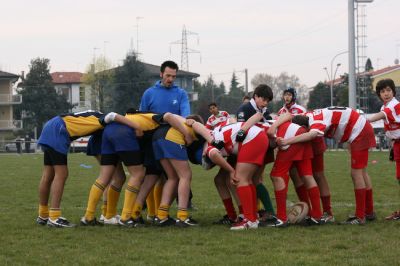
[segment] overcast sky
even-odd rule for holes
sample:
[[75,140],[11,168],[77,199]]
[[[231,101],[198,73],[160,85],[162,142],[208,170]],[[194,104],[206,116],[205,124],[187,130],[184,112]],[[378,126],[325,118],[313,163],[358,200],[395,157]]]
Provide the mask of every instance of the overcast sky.
[[[240,71],[247,68],[249,72],[249,82],[255,73],[266,73],[276,75],[284,71],[298,76],[303,84],[313,87],[318,81],[328,79],[323,67],[330,67],[331,59],[337,54],[347,50],[348,33],[347,28],[348,0],[284,0],[280,1],[256,0],[239,1],[231,0],[174,1],[90,0],[79,1],[71,0],[55,0],[27,1],[14,0],[1,3],[2,14],[0,18],[0,70],[18,74],[23,70],[27,71],[31,59],[37,57],[49,58],[51,63],[51,71],[84,71],[94,55],[104,54],[116,65],[121,63],[131,45],[131,39],[137,49],[137,25],[138,23],[139,49],[142,61],[158,65],[169,58],[181,65],[181,46],[170,44],[181,39],[183,24],[190,31],[199,34],[188,36],[188,47],[201,53],[201,57],[198,53],[189,54],[189,70],[200,74],[201,81],[211,74],[217,82],[223,81],[228,85],[232,72],[236,70],[241,83],[244,84],[244,75]],[[376,0],[372,3],[366,5],[367,45],[366,53],[371,59],[375,69],[393,65],[400,52],[400,0]],[[347,54],[336,57],[334,64],[341,63],[338,74],[348,73]]]

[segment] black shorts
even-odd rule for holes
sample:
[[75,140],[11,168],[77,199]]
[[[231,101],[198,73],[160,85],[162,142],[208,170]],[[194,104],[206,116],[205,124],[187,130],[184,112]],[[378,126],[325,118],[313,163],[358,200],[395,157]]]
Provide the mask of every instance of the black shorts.
[[146,175],[161,175],[163,171],[161,164],[155,158],[153,150],[152,141],[146,141],[142,144],[142,148],[144,152],[144,165],[146,168]]
[[44,165],[52,166],[55,165],[67,165],[67,155],[62,153],[58,152],[52,148],[48,146],[42,145],[42,149],[44,152]]
[[101,165],[112,165],[116,166],[120,160],[126,166],[140,165],[143,164],[143,155],[141,151],[121,151],[123,152],[118,152],[115,154],[102,154],[101,157]]

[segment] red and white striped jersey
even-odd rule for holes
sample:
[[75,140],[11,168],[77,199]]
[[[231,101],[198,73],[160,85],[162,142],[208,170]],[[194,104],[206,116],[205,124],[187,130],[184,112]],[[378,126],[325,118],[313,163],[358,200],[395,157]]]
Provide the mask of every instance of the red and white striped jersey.
[[330,108],[319,109],[315,110],[311,113],[306,114],[309,118],[310,131],[317,131],[320,136],[324,136],[328,138],[333,138],[337,141],[342,143],[347,142],[351,143],[361,132],[367,122],[365,118],[358,113],[352,109],[347,107],[328,107]]
[[218,126],[222,126],[225,125],[230,117],[230,115],[225,111],[218,111],[220,112],[216,115],[212,115],[207,119],[206,126],[207,128],[212,130]]
[[395,98],[392,99],[392,100],[386,103],[381,107],[381,111],[385,114],[386,118],[384,121],[384,129],[386,132],[386,136],[391,139],[400,139],[400,105],[399,101]]
[[[232,154],[237,154],[238,150],[239,143],[236,142],[236,138],[237,134],[244,122],[237,122],[239,123],[230,124],[214,129],[212,132],[215,140],[220,141],[224,141],[224,147],[220,152],[225,156]],[[246,138],[242,143],[242,145],[245,145],[254,139],[262,131],[264,135],[264,130],[268,130],[269,126],[264,126],[255,125],[250,128],[247,132]]]
[[[284,139],[288,139],[298,135],[306,132],[306,130],[300,126],[296,124],[290,122],[286,122],[284,123],[278,127],[276,134],[276,136]],[[288,145],[280,147],[281,150],[285,150],[289,148],[290,146],[291,145]]]
[[285,104],[278,112],[278,116],[280,115],[288,112],[294,115],[298,114],[302,114],[306,112],[306,109],[302,106],[295,103],[292,105],[288,108],[287,108]]

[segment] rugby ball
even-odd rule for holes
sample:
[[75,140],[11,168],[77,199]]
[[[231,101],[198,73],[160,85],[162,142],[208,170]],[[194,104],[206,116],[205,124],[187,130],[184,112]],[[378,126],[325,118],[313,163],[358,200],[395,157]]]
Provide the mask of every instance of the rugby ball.
[[303,202],[297,202],[299,203],[295,203],[292,207],[289,208],[287,218],[288,216],[288,221],[292,224],[300,223],[304,220],[308,213],[309,209],[307,203]]

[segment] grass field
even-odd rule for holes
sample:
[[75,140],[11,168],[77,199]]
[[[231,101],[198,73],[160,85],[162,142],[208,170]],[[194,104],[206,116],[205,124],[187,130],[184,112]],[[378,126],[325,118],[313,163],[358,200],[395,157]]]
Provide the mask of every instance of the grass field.
[[[0,265],[28,264],[32,265],[57,264],[99,264],[122,265],[128,264],[149,265],[340,265],[398,265],[398,250],[400,222],[384,221],[383,217],[400,207],[399,187],[394,177],[395,165],[388,161],[388,152],[371,152],[370,161],[378,161],[368,167],[374,186],[375,207],[379,221],[369,223],[365,226],[351,226],[329,225],[316,227],[262,228],[255,230],[236,232],[231,232],[228,227],[211,225],[225,213],[213,184],[214,170],[206,172],[198,167],[193,167],[194,176],[193,181],[194,203],[198,209],[192,212],[193,217],[200,222],[201,226],[194,228],[157,228],[151,227],[128,229],[116,227],[79,227],[71,229],[56,229],[37,226],[34,221],[37,215],[37,189],[41,174],[42,155],[0,155],[0,234],[1,238]],[[80,154],[71,154],[69,158],[70,175],[65,190],[62,205],[63,215],[77,224],[84,211],[89,189],[98,173],[98,168],[93,158]],[[349,158],[347,152],[327,152],[325,156],[326,160],[326,171],[331,188],[333,209],[337,220],[344,220],[354,209],[354,198],[353,187],[349,173]],[[295,194],[290,184],[289,200],[296,201]],[[270,179],[266,177],[265,182],[270,192],[273,192]],[[89,169],[81,167],[81,163],[94,166]],[[269,174],[270,166],[265,170]]]

